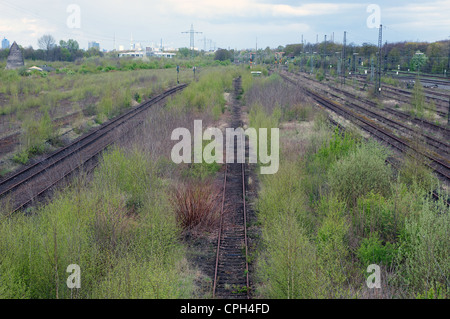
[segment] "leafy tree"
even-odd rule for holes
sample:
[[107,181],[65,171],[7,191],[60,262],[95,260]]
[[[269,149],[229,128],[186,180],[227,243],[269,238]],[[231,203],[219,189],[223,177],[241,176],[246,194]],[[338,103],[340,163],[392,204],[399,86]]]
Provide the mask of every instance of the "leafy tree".
[[183,57],[187,58],[189,56],[190,50],[187,48],[181,48],[178,50],[178,54]]
[[84,57],[92,57],[96,56],[103,57],[103,53],[97,48],[93,47],[88,50],[84,52]]
[[72,39],[69,39],[67,42],[63,40],[60,41],[60,45],[61,47],[66,49],[72,53],[78,50],[79,50],[79,45],[77,41]]
[[417,51],[415,55],[412,57],[411,62],[411,69],[418,72],[419,75],[420,69],[420,68],[424,66],[428,60],[428,58],[426,55],[419,51]]
[[229,50],[224,49],[220,49],[216,51],[215,54],[214,60],[224,61],[227,60],[231,60],[232,55]]

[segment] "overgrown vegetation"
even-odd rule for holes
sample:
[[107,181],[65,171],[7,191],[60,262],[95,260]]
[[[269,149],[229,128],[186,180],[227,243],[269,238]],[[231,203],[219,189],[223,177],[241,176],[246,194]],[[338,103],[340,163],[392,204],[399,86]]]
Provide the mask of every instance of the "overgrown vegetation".
[[[136,150],[126,156],[124,151],[113,149],[103,156],[103,162],[89,184],[81,177],[71,188],[57,195],[51,203],[41,208],[32,216],[16,215],[10,219],[3,219],[0,224],[0,298],[177,298],[190,296],[192,285],[183,257],[183,249],[178,240],[178,229],[168,196],[168,189],[157,175],[153,165],[142,152]],[[71,291],[66,284],[67,277],[66,268],[72,264],[80,265],[82,273],[82,288]],[[178,276],[181,271],[186,276]]]
[[[445,202],[449,195],[442,194],[441,200],[437,202],[431,198],[430,191],[438,187],[437,181],[418,158],[408,159],[397,175],[385,162],[388,154],[383,147],[374,142],[367,142],[354,134],[340,134],[336,129],[334,133],[316,117],[316,125],[298,124],[294,133],[291,125],[282,141],[280,170],[276,175],[260,176],[261,188],[257,205],[258,217],[262,230],[262,241],[257,259],[258,295],[265,298],[366,298],[374,295],[366,285],[367,267],[372,264],[378,264],[382,270],[382,287],[377,296],[384,298],[448,298],[450,293],[448,283],[449,273],[450,247],[446,238],[450,224],[450,210]],[[266,111],[266,118],[271,118],[271,113]],[[298,143],[306,144],[299,148]],[[308,136],[302,137],[301,132]]]

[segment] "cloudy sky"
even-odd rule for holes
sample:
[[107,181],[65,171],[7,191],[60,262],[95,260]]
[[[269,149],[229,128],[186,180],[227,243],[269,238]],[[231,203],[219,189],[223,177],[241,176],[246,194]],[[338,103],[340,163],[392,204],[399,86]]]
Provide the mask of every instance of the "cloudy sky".
[[195,45],[201,49],[206,45],[209,50],[210,45],[223,48],[255,48],[257,38],[259,48],[272,47],[294,43],[300,43],[302,35],[305,41],[315,43],[317,35],[321,42],[326,34],[329,41],[333,34],[336,42],[343,42],[343,32],[347,30],[347,42],[358,44],[366,42],[377,44],[378,30],[373,27],[378,21],[378,16],[383,26],[383,41],[432,41],[450,39],[450,0],[371,1],[367,2],[351,0],[344,1],[268,0],[126,0],[62,0],[58,1],[42,0],[0,0],[0,39],[4,37],[21,45],[37,47],[37,39],[44,34],[52,34],[57,40],[73,38],[77,40],[82,48],[87,48],[88,41],[98,41],[102,48],[109,50],[120,45],[130,48],[131,34],[135,42],[140,42],[144,46],[159,45],[162,39],[164,47],[189,47],[190,36],[181,32],[188,31],[192,23],[196,31],[203,32],[195,36]]

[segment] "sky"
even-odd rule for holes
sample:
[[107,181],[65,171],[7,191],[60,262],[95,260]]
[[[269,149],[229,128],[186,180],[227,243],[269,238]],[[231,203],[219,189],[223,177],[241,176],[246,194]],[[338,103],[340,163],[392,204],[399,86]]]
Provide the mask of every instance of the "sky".
[[334,36],[335,42],[343,42],[344,31],[347,31],[347,43],[361,44],[366,43],[377,44],[379,30],[376,26],[383,23],[383,42],[414,41],[423,41],[430,42],[450,39],[450,0],[368,1],[368,2],[349,0],[345,1],[241,0],[167,0],[163,1],[149,0],[62,0],[58,1],[40,0],[0,0],[0,40],[6,37],[11,43],[15,41],[25,47],[32,46],[38,48],[38,38],[45,34],[51,34],[57,41],[61,40],[76,39],[82,48],[87,48],[89,41],[99,42],[102,49],[111,50],[123,45],[125,49],[130,48],[131,37],[143,46],[160,46],[161,40],[165,48],[190,47],[190,35],[182,32],[189,31],[192,25],[200,34],[195,34],[195,46],[200,49],[206,48],[247,49],[284,46],[288,44],[301,43],[302,35],[305,42],[316,43],[317,36],[321,43],[326,36],[328,41]]

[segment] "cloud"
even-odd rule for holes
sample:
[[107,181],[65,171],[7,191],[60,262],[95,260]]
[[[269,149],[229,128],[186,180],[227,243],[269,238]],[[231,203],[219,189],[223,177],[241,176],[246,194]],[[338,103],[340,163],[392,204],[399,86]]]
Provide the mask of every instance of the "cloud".
[[312,3],[294,6],[295,5],[265,3],[261,3],[254,0],[230,0],[226,1],[194,0],[189,1],[181,0],[168,0],[163,3],[166,13],[170,7],[170,12],[174,12],[179,15],[202,19],[218,19],[231,18],[229,19],[258,17],[261,18],[295,18],[335,14],[356,8],[364,6],[360,4],[340,3]]
[[49,33],[56,31],[56,28],[49,26],[45,23],[37,19],[27,18],[18,18],[14,19],[0,19],[0,33],[5,34],[19,34],[27,36],[29,38],[36,38],[44,34]]

